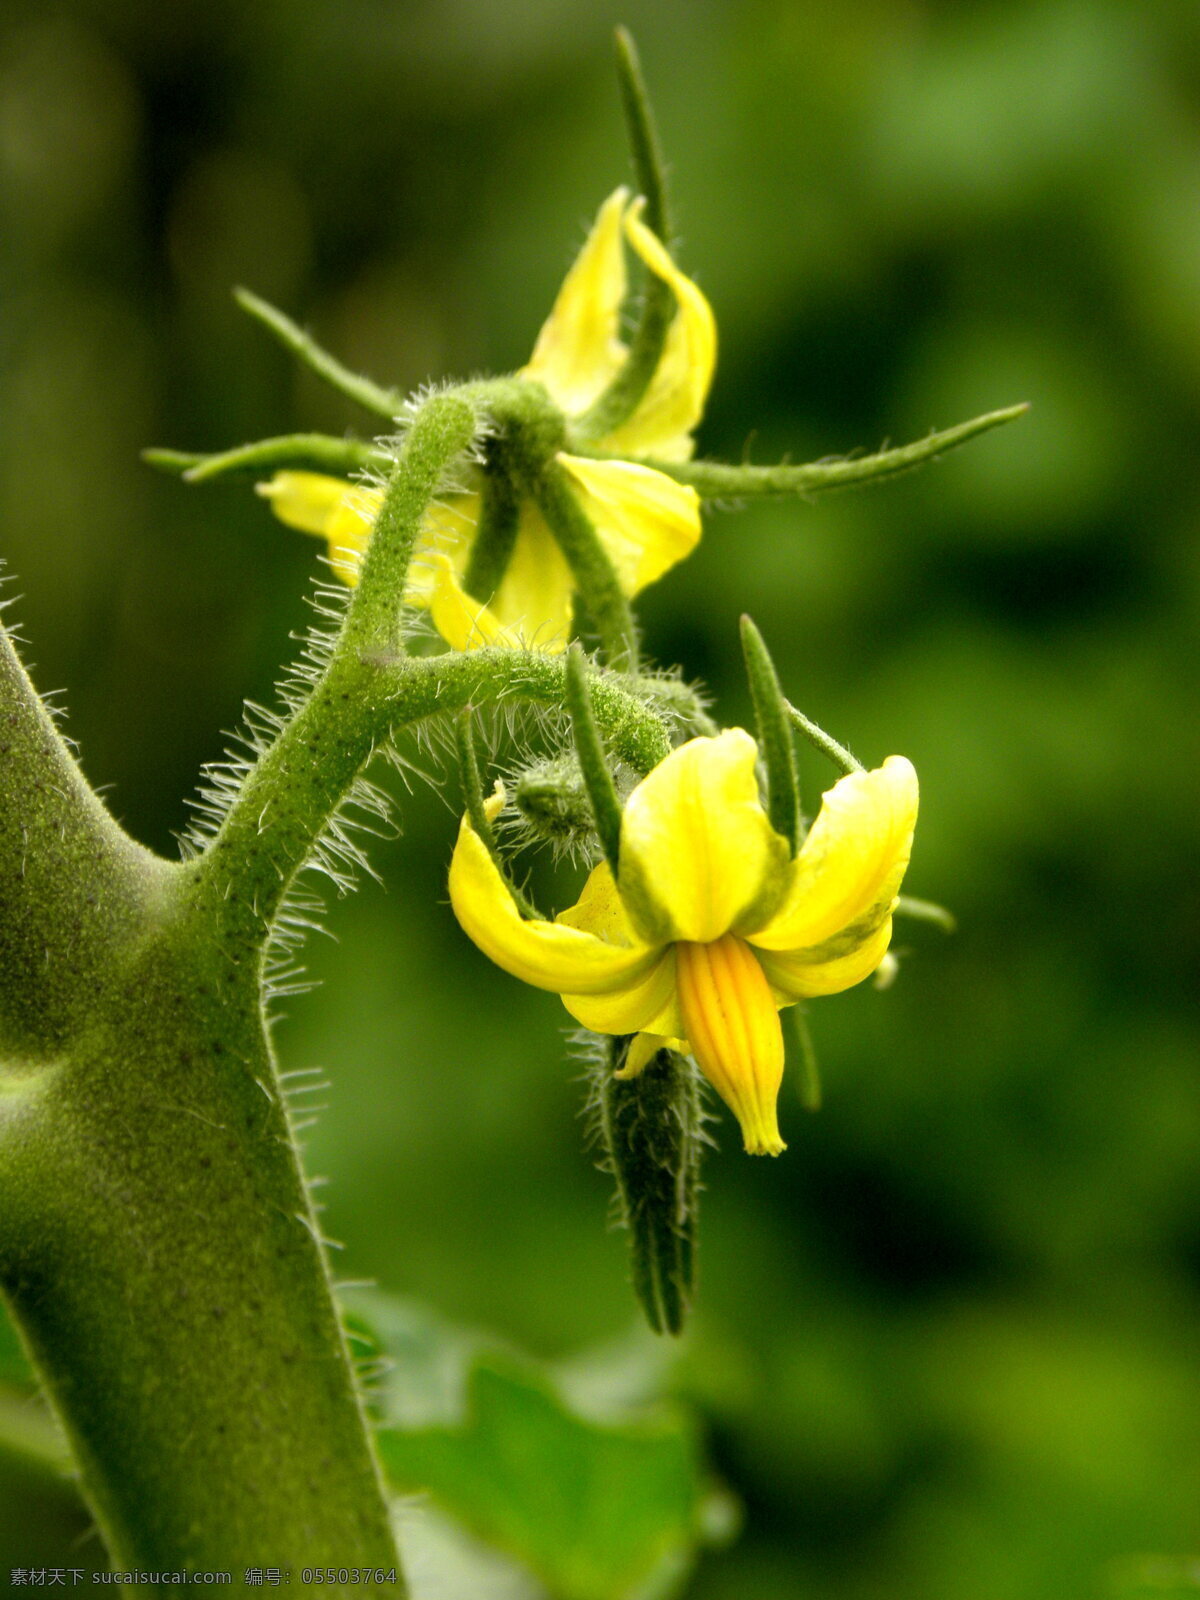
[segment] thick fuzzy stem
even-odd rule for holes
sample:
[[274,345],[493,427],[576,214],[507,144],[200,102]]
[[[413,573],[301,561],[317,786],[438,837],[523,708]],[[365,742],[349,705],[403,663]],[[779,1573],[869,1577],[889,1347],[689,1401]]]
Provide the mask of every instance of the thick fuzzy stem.
[[331,1294],[315,1218],[302,1180],[261,1019],[259,955],[226,943],[223,927],[194,900],[196,867],[162,862],[126,838],[96,799],[30,685],[6,636],[0,642],[0,938],[0,1285],[74,1451],[84,1490],[116,1564],[122,1568],[238,1570],[246,1565],[396,1567],[387,1512]]

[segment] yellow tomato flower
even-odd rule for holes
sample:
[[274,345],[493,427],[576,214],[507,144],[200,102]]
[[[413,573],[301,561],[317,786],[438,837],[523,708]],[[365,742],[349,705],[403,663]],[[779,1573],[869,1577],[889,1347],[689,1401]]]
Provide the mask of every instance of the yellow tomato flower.
[[[748,1153],[776,1155],[783,1150],[775,1110],[785,1057],[778,1010],[801,999],[840,992],[878,969],[890,942],[892,912],[911,850],[918,800],[917,774],[906,758],[891,756],[879,769],[846,775],[825,794],[819,815],[794,860],[784,839],[772,829],[759,798],[756,742],[744,730],[734,729],[679,746],[634,789],[623,811],[616,882],[606,861],[593,869],[578,904],[552,921],[523,920],[483,841],[464,816],[450,871],[450,900],[463,929],[489,958],[527,983],[559,993],[571,1014],[593,1032],[634,1036],[621,1076],[632,1077],[666,1044],[689,1053],[739,1119]],[[504,802],[500,793],[487,803],[493,815]]]
[[[557,456],[615,569],[622,589],[630,598],[691,552],[701,533],[697,492],[636,459],[687,460],[715,365],[716,337],[713,313],[700,289],[681,273],[662,244],[640,218],[640,204],[621,187],[605,202],[519,377],[540,383],[568,417],[580,415],[603,393],[628,354],[620,335],[620,314],[627,287],[623,238],[675,295],[676,309],[654,377],[629,420],[595,444],[599,457]],[[438,632],[456,650],[491,645],[561,651],[569,640],[574,586],[565,558],[535,504],[523,500],[514,551],[496,591],[485,604],[467,594],[462,585],[479,516],[478,495],[452,496],[428,512],[405,597],[408,603],[429,609]],[[327,539],[333,571],[351,586],[381,503],[381,492],[312,472],[282,471],[258,488],[284,523]]]

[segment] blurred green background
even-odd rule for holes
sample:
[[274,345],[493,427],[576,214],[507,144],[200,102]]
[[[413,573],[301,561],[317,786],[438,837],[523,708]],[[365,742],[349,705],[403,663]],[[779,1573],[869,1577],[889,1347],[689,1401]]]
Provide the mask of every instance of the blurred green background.
[[[645,598],[647,649],[710,684],[725,722],[746,720],[736,615],[756,616],[794,700],[871,763],[900,750],[921,772],[924,806],[909,887],[955,907],[960,935],[901,929],[912,954],[890,993],[864,989],[812,1008],[828,1103],[813,1118],[784,1090],[785,1158],[748,1161],[726,1117],[707,1173],[700,1304],[676,1380],[703,1410],[712,1462],[746,1507],[742,1538],[700,1566],[694,1600],[1090,1600],[1200,1588],[1200,1058],[1196,1037],[1196,623],[1200,586],[1200,8],[1172,0],[657,4],[474,0],[6,1],[0,38],[0,510],[18,612],[42,689],[62,689],[87,772],[138,838],[172,855],[193,785],[248,696],[265,703],[307,610],[315,547],[274,523],[243,480],[188,490],[139,464],[144,444],[214,449],[278,431],[370,425],[292,365],[230,302],[239,282],[283,305],[347,361],[398,387],[520,364],[596,204],[627,174],[609,42],[617,20],[636,31],[670,157],[686,265],[714,302],[723,344],[702,453],[802,460],[900,441],[1018,399],[1034,403],[1028,419],[896,484],[813,504],[781,503],[709,519],[701,550]],[[403,796],[403,836],[373,852],[384,882],[337,906],[309,957],[321,990],[293,1003],[277,1035],[285,1066],[328,1069],[328,1108],[306,1138],[346,1278],[370,1278],[550,1356],[625,1335],[634,1318],[621,1239],[605,1231],[607,1187],[580,1146],[580,1093],[558,1004],[495,971],[462,938],[444,900],[456,795]],[[61,1537],[53,1504],[31,1484],[10,1489],[0,1569]],[[806,764],[810,798],[831,776]]]

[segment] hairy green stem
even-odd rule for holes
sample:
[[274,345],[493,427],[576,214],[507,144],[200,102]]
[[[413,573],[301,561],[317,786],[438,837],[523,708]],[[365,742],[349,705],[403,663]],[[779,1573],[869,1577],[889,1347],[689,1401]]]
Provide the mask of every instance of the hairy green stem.
[[261,1014],[261,951],[231,949],[194,904],[195,864],[166,864],[126,838],[91,792],[3,636],[0,643],[0,934],[4,942],[0,985],[0,1287],[73,1451],[83,1490],[115,1564],[121,1568],[238,1570],[248,1565],[397,1565],[386,1506],[330,1289],[318,1228],[302,1178]]

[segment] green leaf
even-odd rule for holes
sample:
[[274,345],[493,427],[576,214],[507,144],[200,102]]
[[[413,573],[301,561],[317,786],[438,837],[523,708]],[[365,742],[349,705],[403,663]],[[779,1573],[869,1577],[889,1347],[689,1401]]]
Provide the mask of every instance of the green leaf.
[[384,1466],[397,1488],[427,1490],[479,1537],[522,1558],[561,1600],[610,1600],[663,1591],[661,1586],[686,1568],[700,1519],[701,1491],[693,1442],[679,1422],[666,1418],[605,1428],[570,1413],[548,1383],[501,1357],[483,1357],[472,1368],[468,1383],[466,1420],[461,1427],[436,1427],[407,1433],[385,1428],[378,1437]]
[[649,1339],[640,1338],[619,1355],[620,1382],[613,1386],[613,1352],[554,1374],[492,1340],[448,1327],[413,1306],[374,1294],[355,1297],[351,1336],[360,1343],[369,1329],[388,1369],[370,1397],[381,1423],[377,1437],[384,1470],[397,1493],[425,1492],[471,1536],[521,1562],[556,1600],[663,1600],[678,1593],[701,1543],[728,1531],[728,1498],[715,1494],[703,1467],[693,1427],[677,1409],[644,1402],[647,1389],[660,1391],[665,1364]]
[[32,1372],[16,1331],[4,1307],[0,1303],[0,1383],[24,1387],[32,1387],[34,1381]]

